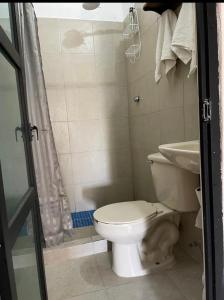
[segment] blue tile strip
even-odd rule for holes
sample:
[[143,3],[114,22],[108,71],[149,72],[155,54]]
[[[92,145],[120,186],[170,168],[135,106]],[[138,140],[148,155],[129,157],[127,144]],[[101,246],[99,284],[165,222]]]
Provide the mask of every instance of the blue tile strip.
[[93,225],[93,214],[95,210],[88,210],[90,211],[73,212],[72,214],[73,228],[77,228],[89,226]]

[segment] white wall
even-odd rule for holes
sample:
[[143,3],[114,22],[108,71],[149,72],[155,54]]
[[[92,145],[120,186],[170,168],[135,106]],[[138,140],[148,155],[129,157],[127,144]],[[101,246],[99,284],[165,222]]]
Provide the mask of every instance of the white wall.
[[85,20],[106,21],[123,22],[124,19],[128,12],[128,8],[130,7],[131,3],[101,3],[98,9],[88,11],[82,8],[82,3],[33,3],[37,18],[51,18],[74,19]]
[[114,202],[133,200],[132,185],[131,154],[130,152],[128,114],[127,79],[122,35],[123,29],[123,23],[119,22],[87,21],[53,18],[38,18],[40,42],[50,113],[63,180],[70,201],[72,211],[81,211],[93,209]]
[[[138,10],[140,23],[142,50],[139,60],[134,64],[127,63],[128,86],[129,96],[129,111],[130,139],[133,161],[133,167],[134,199],[144,199],[150,202],[158,201],[155,194],[151,174],[147,160],[147,155],[158,152],[158,146],[162,144],[193,140],[199,139],[198,102],[197,73],[195,73],[188,80],[189,65],[185,66],[182,62],[178,61],[175,71],[171,72],[166,78],[165,75],[157,85],[154,79],[156,45],[158,33],[158,23],[160,16],[153,12],[144,12],[142,9],[142,4],[136,3],[136,7]],[[181,231],[180,246],[194,258],[200,261],[201,255],[199,248],[192,248],[188,246],[193,240],[200,243],[201,237],[201,231],[194,226],[196,214],[191,214],[187,213],[181,215]],[[134,103],[133,98],[138,95],[143,99],[138,103]]]

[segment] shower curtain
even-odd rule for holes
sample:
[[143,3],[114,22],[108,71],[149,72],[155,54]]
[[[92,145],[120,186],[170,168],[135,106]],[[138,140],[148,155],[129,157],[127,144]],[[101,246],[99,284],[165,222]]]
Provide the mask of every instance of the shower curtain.
[[34,137],[32,144],[36,177],[37,189],[39,198],[40,210],[44,235],[47,247],[59,244],[64,241],[64,233],[70,233],[72,228],[72,223],[71,214],[69,206],[69,202],[64,190],[53,134],[50,119],[45,85],[43,73],[39,41],[38,36],[37,21],[32,3],[19,3],[20,36],[22,43],[22,49],[25,65],[25,76],[29,116],[31,124],[37,126],[39,130],[39,141]]

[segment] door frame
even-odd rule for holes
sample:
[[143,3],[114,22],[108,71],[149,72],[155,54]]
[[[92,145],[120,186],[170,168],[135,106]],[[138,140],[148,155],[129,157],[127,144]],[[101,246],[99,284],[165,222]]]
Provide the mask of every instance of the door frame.
[[[220,122],[219,107],[219,77],[218,70],[219,66],[218,61],[217,19],[216,12],[216,3],[196,3],[197,28],[198,42],[198,61],[199,95],[200,142],[201,158],[201,179],[203,202],[204,252],[206,300],[220,300],[224,299],[224,273],[223,254],[224,250],[223,243],[223,227],[222,204],[221,162]],[[211,118],[206,119],[204,115],[205,103],[208,100],[211,112]]]
[[19,12],[18,3],[9,3],[9,9],[11,28],[14,43],[13,45],[0,25],[0,52],[5,58],[16,70],[16,75],[19,101],[20,105],[21,120],[23,132],[24,143],[24,147],[26,158],[29,187],[12,218],[8,221],[1,168],[1,163],[0,166],[0,249],[0,279],[0,298],[3,300],[16,300],[17,298],[15,278],[13,269],[12,250],[14,244],[23,225],[24,224],[29,213],[32,215],[33,227],[33,234],[35,245],[37,264],[41,298],[43,300],[47,300],[47,293],[42,250],[43,246],[41,242],[42,234],[42,227],[40,219],[40,212],[36,185],[34,165],[32,153],[31,136],[30,125],[28,117],[27,98],[26,93],[24,59],[22,55],[22,49],[20,33]]

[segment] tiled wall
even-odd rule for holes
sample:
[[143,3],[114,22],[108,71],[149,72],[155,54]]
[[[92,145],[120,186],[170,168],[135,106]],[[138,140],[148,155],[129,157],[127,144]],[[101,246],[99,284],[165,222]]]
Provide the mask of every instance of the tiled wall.
[[[187,77],[189,67],[178,62],[176,71],[156,84],[154,80],[155,60],[155,53],[158,25],[158,15],[152,12],[143,12],[141,3],[137,4],[139,15],[142,45],[142,51],[140,59],[133,65],[125,61],[123,43],[121,37],[124,24],[109,22],[90,22],[73,20],[39,19],[39,30],[44,70],[51,116],[57,148],[64,180],[73,211],[81,211],[94,209],[99,206],[114,202],[133,199],[145,199],[151,201],[156,201],[147,155],[158,151],[158,146],[162,144],[195,139],[199,137],[198,121],[197,88],[197,79],[196,74],[189,79]],[[189,242],[200,239],[200,233],[194,227],[194,215],[182,217],[183,224],[182,243],[187,249]],[[135,96],[140,96],[144,99],[136,104],[132,99]],[[134,186],[134,197],[132,192]],[[133,163],[133,173],[131,166]]]
[[[140,24],[142,47],[142,51],[140,59],[134,64],[127,63],[129,99],[129,113],[130,137],[133,161],[134,187],[134,195],[135,199],[146,199],[151,202],[157,201],[154,190],[149,166],[147,159],[147,154],[158,152],[158,146],[161,144],[193,140],[199,138],[197,77],[196,73],[188,79],[187,76],[190,67],[178,62],[175,72],[170,73],[167,79],[165,75],[157,85],[154,80],[155,64],[155,55],[158,27],[158,14],[151,12],[144,12],[142,9],[142,3],[136,3],[138,9]],[[201,230],[194,227],[195,213],[189,214],[182,214],[181,238],[180,243],[190,255],[197,259],[202,256],[199,248],[189,248],[192,241],[200,242],[201,238]],[[138,103],[133,102],[133,96],[140,96],[144,99]]]
[[94,209],[99,206],[110,203],[133,199],[132,184],[132,174],[129,137],[127,84],[126,67],[121,36],[123,29],[123,24],[114,22],[92,22],[62,19],[39,19],[38,23],[43,65],[48,97],[50,112],[59,159],[65,185],[71,205],[72,211],[82,211]]
[[[142,9],[142,3],[137,4],[139,16],[140,24],[142,47],[142,51],[140,59],[134,64],[127,63],[129,99],[129,110],[130,138],[133,155],[134,171],[134,183],[135,199],[146,199],[150,201],[155,201],[155,196],[150,175],[147,159],[147,154],[158,152],[158,146],[161,144],[177,142],[197,139],[199,135],[198,122],[197,117],[198,113],[197,102],[197,83],[196,74],[189,79],[186,77],[190,66],[186,67],[183,63],[178,62],[176,70],[166,78],[165,75],[157,85],[154,80],[155,64],[155,55],[158,27],[158,14],[151,12],[144,12]],[[133,101],[133,96],[140,96],[144,99],[137,103]]]

